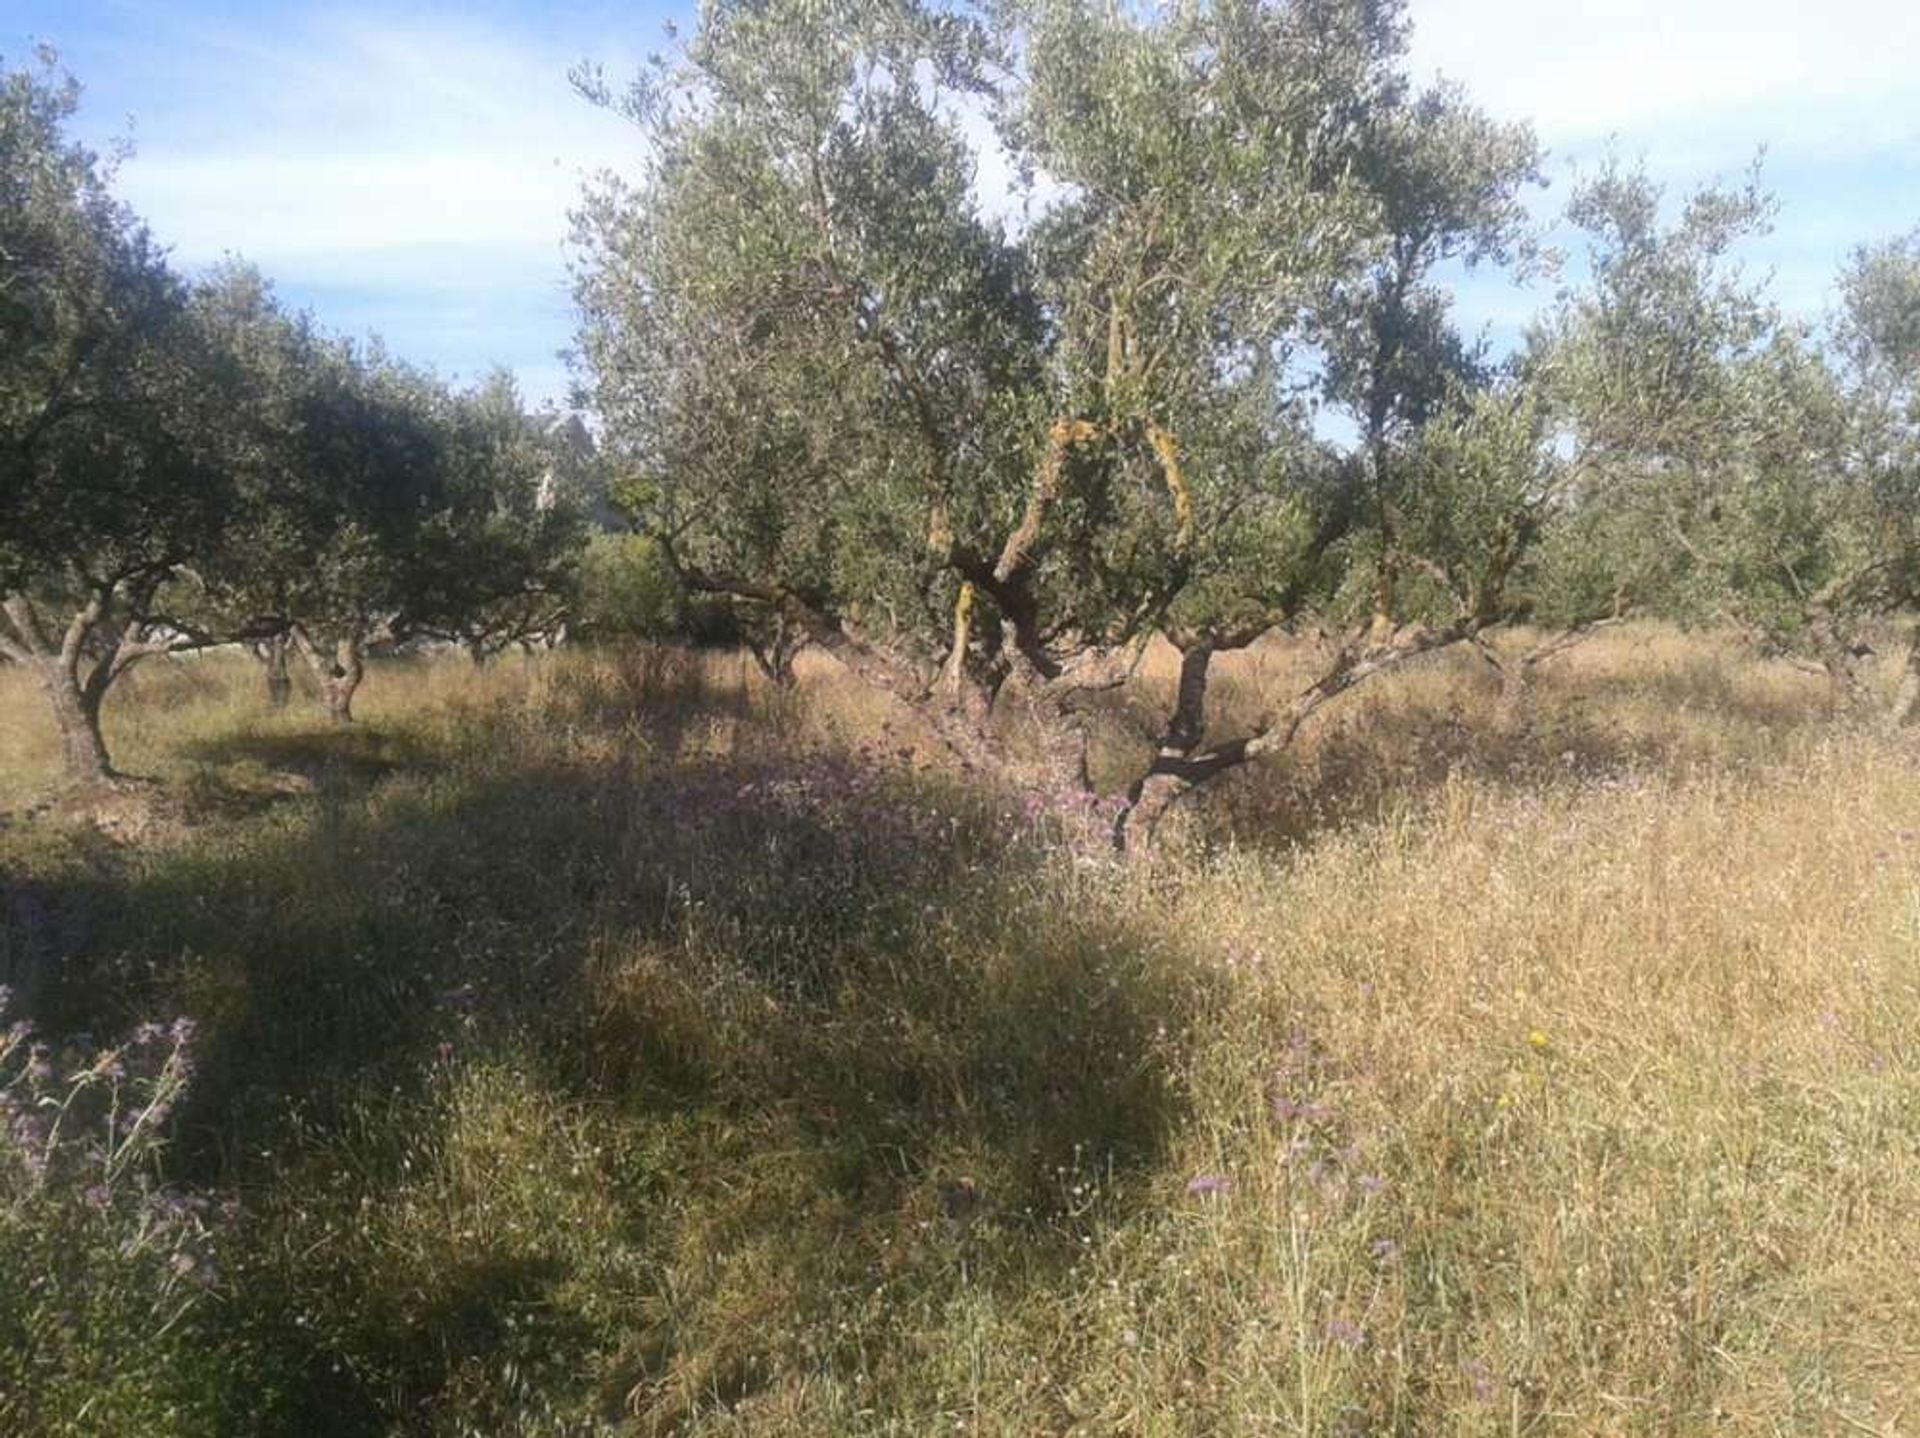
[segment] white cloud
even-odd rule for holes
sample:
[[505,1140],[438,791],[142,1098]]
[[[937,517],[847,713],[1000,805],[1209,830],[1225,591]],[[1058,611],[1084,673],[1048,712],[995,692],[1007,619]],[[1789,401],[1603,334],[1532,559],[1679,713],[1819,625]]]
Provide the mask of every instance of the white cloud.
[[[1413,74],[1425,80],[1439,73],[1462,83],[1475,102],[1497,118],[1531,120],[1553,159],[1554,187],[1535,198],[1536,214],[1548,221],[1566,200],[1566,164],[1588,165],[1610,144],[1678,192],[1706,179],[1735,179],[1764,145],[1762,180],[1782,202],[1775,230],[1741,249],[1753,272],[1772,276],[1772,294],[1789,312],[1813,319],[1828,305],[1836,266],[1852,244],[1909,227],[1920,215],[1920,90],[1912,60],[1920,51],[1920,5],[1911,0],[1474,0],[1411,0]],[[1508,291],[1478,279],[1459,286],[1459,311],[1468,324],[1490,323],[1498,342],[1512,342],[1521,311],[1545,298],[1545,285]]]
[[570,91],[565,74],[568,56],[529,49],[521,38],[453,24],[394,24],[363,20],[317,21],[297,48],[220,34],[195,51],[197,63],[222,67],[234,78],[217,90],[217,116],[172,109],[139,125],[139,150],[123,172],[122,191],[188,263],[239,250],[270,270],[284,260],[430,244],[520,248],[554,262],[583,173],[632,159],[638,136],[616,118],[594,110]]
[[604,168],[631,168],[641,147],[638,131],[573,94],[566,69],[581,58],[599,59],[614,76],[635,67],[630,41],[646,39],[644,20],[617,36],[554,28],[551,37],[442,16],[399,20],[367,14],[320,13],[221,25],[149,14],[121,28],[74,36],[70,57],[89,84],[87,115],[95,134],[116,130],[117,116],[132,110],[136,151],[121,170],[117,188],[186,269],[235,253],[259,265],[295,303],[311,303],[323,323],[349,331],[377,328],[395,351],[470,378],[497,361],[513,367],[534,399],[558,398],[565,379],[553,356],[572,333],[563,256],[569,218],[585,177]]
[[1585,146],[1616,132],[1630,140],[1661,139],[1671,149],[1718,149],[1734,142],[1750,151],[1756,142],[1853,150],[1920,140],[1920,84],[1915,81],[1914,56],[1920,52],[1920,6],[1909,0],[1519,0],[1413,0],[1415,71],[1440,71],[1462,82],[1492,114],[1533,119],[1548,145]]

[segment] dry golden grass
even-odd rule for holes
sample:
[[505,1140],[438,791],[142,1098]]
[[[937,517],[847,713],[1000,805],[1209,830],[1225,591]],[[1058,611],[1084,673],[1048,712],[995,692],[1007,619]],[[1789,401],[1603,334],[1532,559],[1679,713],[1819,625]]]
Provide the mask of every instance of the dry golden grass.
[[[185,1004],[234,1046],[208,1069],[207,1180],[249,1196],[228,1298],[265,1411],[305,1432],[1224,1434],[1911,1433],[1920,1408],[1920,744],[1837,724],[1817,682],[1720,639],[1630,626],[1552,661],[1526,728],[1500,725],[1493,676],[1471,655],[1440,656],[1330,710],[1288,759],[1226,785],[1153,866],[1104,870],[1047,850],[1044,829],[925,770],[865,778],[881,754],[929,761],[909,719],[811,661],[797,697],[768,694],[733,657],[640,656],[380,667],[351,734],[255,711],[251,670],[225,661],[157,668],[112,713],[109,733],[127,768],[161,775],[186,809],[147,855],[96,860],[46,818],[0,830],[0,857],[53,888],[88,873],[133,895],[109,949],[142,941],[160,969],[133,988]],[[0,673],[5,809],[44,785],[52,748],[15,674]],[[1216,697],[1222,730],[1311,672],[1299,645],[1275,645],[1229,661]],[[1172,678],[1162,654],[1108,719],[1106,773],[1143,746]],[[477,1007],[450,1015],[431,995],[473,983]]]

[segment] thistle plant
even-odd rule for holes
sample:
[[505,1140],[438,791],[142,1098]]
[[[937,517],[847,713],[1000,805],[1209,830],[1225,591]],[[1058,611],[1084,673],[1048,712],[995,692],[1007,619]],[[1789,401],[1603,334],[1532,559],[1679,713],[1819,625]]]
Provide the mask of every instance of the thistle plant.
[[[186,1412],[178,1398],[194,1392],[192,1316],[218,1289],[220,1274],[214,1258],[216,1228],[233,1213],[164,1180],[159,1164],[176,1110],[193,1074],[194,1022],[140,1023],[124,1041],[103,1047],[84,1034],[57,1041],[41,1036],[31,1022],[17,1018],[0,1030],[0,1287],[9,1297],[0,1307],[0,1429],[10,1432],[85,1431],[88,1422],[110,1421],[113,1431],[171,1432]],[[0,988],[0,1023],[6,1022],[12,995]]]

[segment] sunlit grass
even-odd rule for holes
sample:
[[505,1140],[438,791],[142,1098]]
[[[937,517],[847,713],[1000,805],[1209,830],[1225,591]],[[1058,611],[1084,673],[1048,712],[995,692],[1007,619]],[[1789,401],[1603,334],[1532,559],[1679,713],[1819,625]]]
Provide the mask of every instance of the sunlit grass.
[[[23,807],[49,784],[54,751],[21,676],[0,671],[4,891],[0,951],[48,1024],[113,1033],[150,1013],[194,1013],[206,1033],[195,1097],[171,1157],[176,1180],[241,1200],[194,1350],[217,1354],[172,1432],[996,1434],[1904,1432],[1920,1358],[1920,754],[1909,739],[1838,726],[1817,681],[1719,640],[1644,628],[1602,636],[1547,667],[1529,726],[1501,730],[1490,671],[1469,655],[1443,657],[1332,710],[1292,757],[1225,788],[1149,866],[1087,863],[1002,795],[955,785],[911,722],[814,661],[794,698],[764,691],[734,658],[662,654],[379,666],[345,734],[302,709],[266,716],[243,660],[155,666],[108,713],[122,767],[161,778],[159,815],[134,844]],[[1216,720],[1224,729],[1312,659],[1280,646],[1230,664]],[[1101,742],[1110,772],[1147,741],[1170,673],[1155,659]],[[75,1411],[114,1359],[43,1375],[47,1410]]]

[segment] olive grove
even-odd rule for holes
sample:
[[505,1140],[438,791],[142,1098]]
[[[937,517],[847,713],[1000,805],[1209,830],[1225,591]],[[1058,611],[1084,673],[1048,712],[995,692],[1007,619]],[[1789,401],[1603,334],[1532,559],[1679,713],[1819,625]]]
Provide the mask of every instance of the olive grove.
[[68,778],[86,785],[115,779],[100,720],[110,688],[139,660],[232,642],[251,644],[266,662],[269,702],[286,702],[290,650],[307,660],[329,715],[346,722],[370,647],[429,635],[460,642],[477,656],[558,626],[582,537],[576,485],[551,483],[559,463],[545,418],[528,412],[502,376],[462,391],[371,346],[328,335],[308,315],[288,313],[262,275],[236,261],[190,281],[175,273],[142,222],[112,195],[113,163],[69,137],[80,89],[45,52],[25,67],[0,73],[0,558],[0,656],[37,674],[59,726]]

